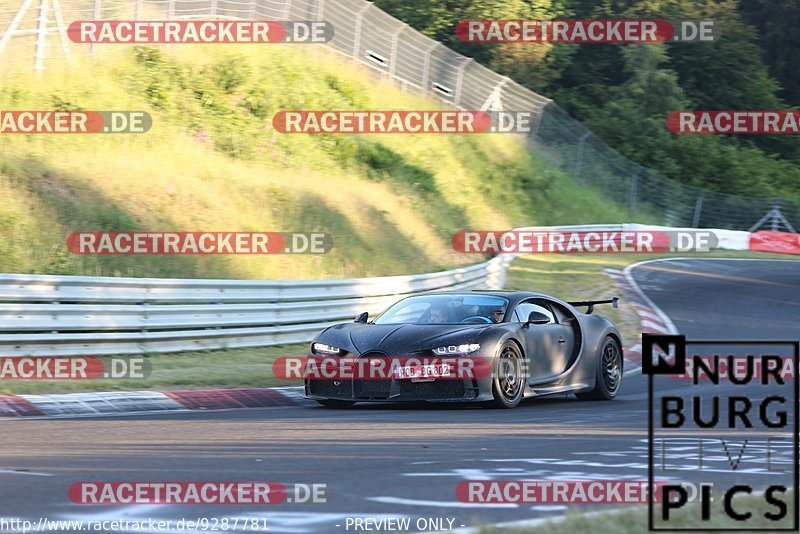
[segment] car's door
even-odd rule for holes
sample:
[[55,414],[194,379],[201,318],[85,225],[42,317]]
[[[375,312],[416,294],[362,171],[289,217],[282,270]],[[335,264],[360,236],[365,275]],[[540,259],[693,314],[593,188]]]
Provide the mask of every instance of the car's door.
[[559,323],[556,315],[547,300],[539,298],[522,301],[515,307],[514,320],[525,324],[530,313],[536,311],[544,314],[551,319],[548,324],[528,324],[523,327],[525,342],[525,351],[528,358],[529,374],[529,383],[540,383],[559,375],[566,370],[573,347],[572,330],[567,326]]

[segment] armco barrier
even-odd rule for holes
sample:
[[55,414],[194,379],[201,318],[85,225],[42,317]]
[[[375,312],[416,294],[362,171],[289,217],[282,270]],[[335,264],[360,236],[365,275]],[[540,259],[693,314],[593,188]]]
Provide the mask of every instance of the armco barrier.
[[350,320],[361,312],[377,313],[402,296],[432,290],[462,290],[503,287],[508,256],[502,255],[484,263],[438,273],[345,280],[282,281],[144,279],[95,277],[0,274],[0,356],[134,354],[273,345],[308,341],[319,331],[333,323]]
[[[377,313],[402,296],[434,290],[462,290],[504,287],[506,269],[514,255],[502,254],[487,262],[438,273],[343,280],[279,281],[148,279],[8,274],[0,274],[0,356],[135,354],[260,346],[307,342],[320,330],[334,323],[350,320],[361,312]],[[800,253],[798,235],[775,232],[750,233],[726,230],[712,230],[717,236],[719,248],[792,253]],[[635,231],[682,230],[677,228],[635,224],[536,227],[540,230],[584,231]]]

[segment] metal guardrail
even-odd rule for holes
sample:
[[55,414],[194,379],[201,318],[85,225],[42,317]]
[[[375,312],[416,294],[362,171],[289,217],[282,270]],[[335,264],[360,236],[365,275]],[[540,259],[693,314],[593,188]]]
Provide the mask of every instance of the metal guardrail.
[[484,263],[438,273],[358,279],[303,281],[268,281],[148,279],[6,274],[0,274],[0,352],[3,356],[135,354],[275,345],[308,341],[320,330],[334,323],[350,320],[361,312],[378,313],[401,296],[434,290],[462,290],[503,287],[509,256],[499,256]]

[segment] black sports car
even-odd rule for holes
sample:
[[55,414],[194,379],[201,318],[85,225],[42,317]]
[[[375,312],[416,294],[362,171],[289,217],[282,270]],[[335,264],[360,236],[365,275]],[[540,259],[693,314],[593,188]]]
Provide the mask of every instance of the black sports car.
[[[352,323],[338,324],[325,329],[311,343],[306,368],[305,395],[328,407],[347,407],[358,401],[391,401],[486,402],[509,408],[517,406],[523,397],[572,392],[582,399],[613,399],[619,391],[623,373],[623,359],[620,333],[611,321],[591,314],[595,305],[610,303],[616,307],[618,298],[601,301],[565,302],[544,294],[519,291],[471,291],[430,293],[406,297],[394,304],[372,321],[363,313]],[[588,307],[585,314],[575,307]]]

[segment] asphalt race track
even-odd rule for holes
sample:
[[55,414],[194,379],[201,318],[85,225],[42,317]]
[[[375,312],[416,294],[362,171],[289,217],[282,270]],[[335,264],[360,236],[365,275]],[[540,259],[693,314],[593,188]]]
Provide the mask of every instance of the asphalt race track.
[[[346,526],[347,518],[409,517],[416,518],[448,518],[459,528],[563,515],[565,505],[483,505],[459,502],[454,491],[461,480],[555,479],[568,480],[587,478],[644,480],[647,476],[647,383],[639,371],[627,375],[621,395],[614,402],[583,402],[567,396],[526,401],[517,409],[504,411],[465,407],[359,405],[346,411],[312,406],[95,418],[2,421],[0,433],[0,517],[64,519],[185,519],[265,516],[270,532],[355,532]],[[689,339],[799,339],[800,331],[800,261],[669,260],[643,264],[631,271],[640,287]],[[76,481],[205,481],[265,480],[286,483],[326,483],[329,497],[327,504],[285,504],[261,507],[176,505],[80,506],[70,503],[66,489]],[[710,460],[702,480],[725,481],[732,476],[724,454]],[[670,459],[677,480],[695,480],[697,459],[687,456]],[[760,486],[769,474],[755,464],[734,474]],[[658,385],[660,392],[688,387],[685,383],[664,378]],[[743,463],[751,458],[750,448],[742,457]]]

